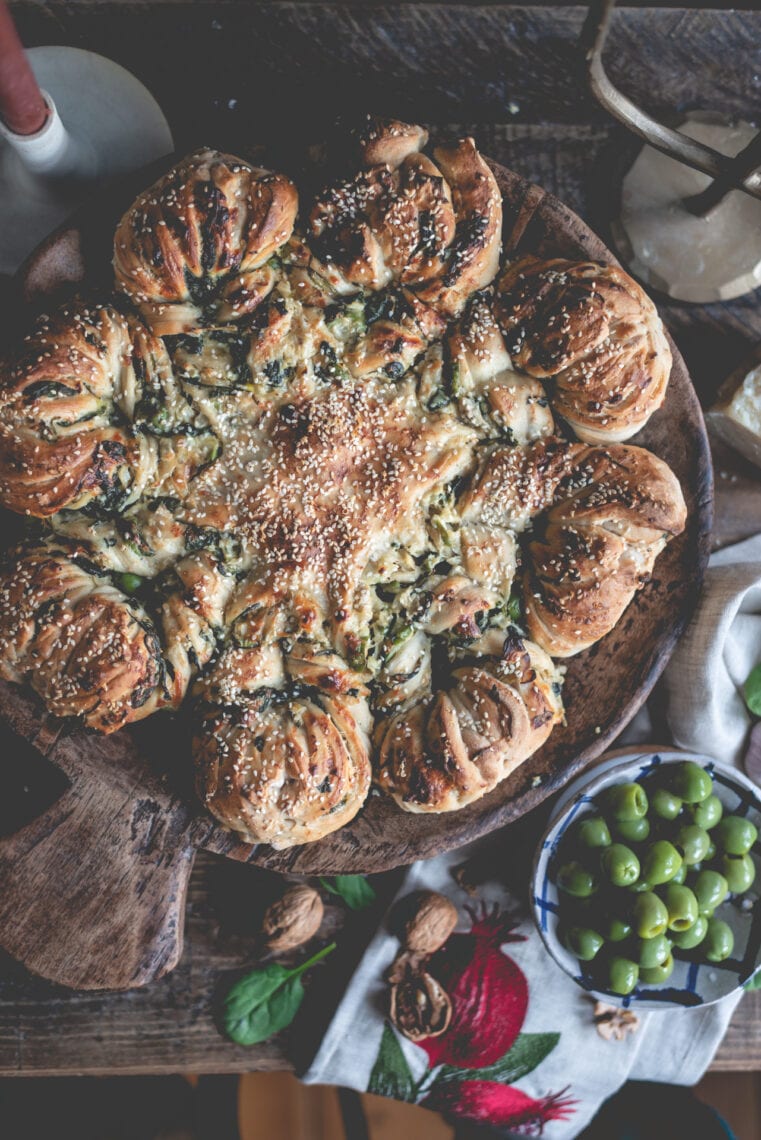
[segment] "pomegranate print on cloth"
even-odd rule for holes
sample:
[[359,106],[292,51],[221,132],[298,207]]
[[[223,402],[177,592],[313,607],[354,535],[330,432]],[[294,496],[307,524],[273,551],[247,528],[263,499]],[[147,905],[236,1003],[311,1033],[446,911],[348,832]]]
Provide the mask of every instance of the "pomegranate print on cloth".
[[473,924],[468,932],[453,934],[426,967],[448,993],[452,1003],[452,1018],[445,1033],[422,1040],[416,1047],[428,1054],[428,1069],[415,1081],[395,1028],[386,1020],[367,1092],[391,1096],[465,1118],[508,1127],[519,1134],[540,1135],[548,1121],[566,1119],[574,1110],[574,1101],[566,1089],[535,1099],[514,1086],[514,1082],[536,1069],[558,1044],[560,1032],[521,1033],[529,1002],[529,985],[523,972],[501,947],[526,938],[515,930],[516,922],[496,907],[469,912]]
[[[383,1095],[443,1113],[447,1117],[491,1124],[512,1136],[541,1136],[545,1140],[577,1140],[603,1103],[629,1078],[692,1085],[701,1077],[726,1029],[735,1001],[669,1013],[669,1032],[664,1035],[662,1013],[641,1012],[638,1032],[617,1041],[604,1040],[594,1024],[594,1002],[548,955],[526,909],[530,853],[512,845],[508,832],[411,867],[347,986],[315,1056],[300,1078],[307,1083],[332,1084]],[[404,900],[420,892],[437,892],[455,906],[459,921],[441,944],[421,961],[397,963],[404,954],[398,919]],[[392,1012],[390,977],[401,971],[403,994]]]

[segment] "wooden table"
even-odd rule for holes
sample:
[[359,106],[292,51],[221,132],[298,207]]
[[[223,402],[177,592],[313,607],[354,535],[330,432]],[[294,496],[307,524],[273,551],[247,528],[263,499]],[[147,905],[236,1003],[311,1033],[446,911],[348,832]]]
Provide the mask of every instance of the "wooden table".
[[[584,13],[580,8],[473,6],[258,3],[251,0],[93,3],[89,0],[51,0],[44,6],[22,0],[13,7],[26,44],[59,43],[101,51],[135,72],[157,96],[169,117],[180,151],[205,142],[234,149],[261,140],[276,154],[293,151],[293,143],[318,139],[337,112],[366,107],[473,134],[484,152],[556,193],[607,238],[607,220],[615,210],[615,175],[631,149],[628,137],[597,110],[584,91],[575,42]],[[250,1050],[222,1039],[214,1022],[220,992],[253,957],[257,912],[273,886],[272,876],[210,856],[198,857],[189,896],[185,954],[175,973],[148,988],[119,995],[76,994],[35,979],[10,960],[0,960],[0,1074],[217,1072],[283,1068],[309,1054],[372,925],[372,914],[352,919],[308,1000],[290,1043],[284,1035]],[[611,74],[628,93],[658,114],[699,106],[738,115],[757,110],[761,70],[761,12],[704,12],[658,9],[618,12],[610,49]],[[761,305],[757,294],[729,304],[698,307],[669,303],[660,308],[687,361],[702,401],[709,404],[721,381],[761,337]],[[756,532],[761,518],[761,481],[755,469],[716,447],[716,542],[719,546]],[[761,992],[744,997],[714,1062],[715,1069],[761,1069]],[[343,925],[342,911],[330,907],[323,932],[326,937]],[[399,878],[379,876],[379,909]],[[540,821],[528,818],[513,827],[528,835],[527,848]],[[15,760],[10,748],[2,762]]]

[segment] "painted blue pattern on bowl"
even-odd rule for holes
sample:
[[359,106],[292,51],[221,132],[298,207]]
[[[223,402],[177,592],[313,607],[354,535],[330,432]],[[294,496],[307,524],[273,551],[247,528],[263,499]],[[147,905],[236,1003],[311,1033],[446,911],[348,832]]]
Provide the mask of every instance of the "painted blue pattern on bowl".
[[593,801],[604,788],[616,783],[641,779],[662,765],[691,760],[701,765],[713,777],[715,794],[721,799],[726,812],[749,817],[761,833],[761,793],[742,772],[701,755],[663,750],[653,752],[634,750],[600,764],[570,785],[556,802],[548,827],[535,856],[532,883],[531,907],[537,927],[547,949],[558,964],[583,988],[601,1000],[628,1008],[661,1009],[678,1005],[683,1007],[710,1004],[738,990],[761,965],[761,840],[751,851],[758,872],[753,887],[740,899],[732,899],[721,906],[716,913],[731,926],[735,939],[734,956],[721,963],[702,963],[684,958],[676,959],[672,976],[661,986],[640,985],[627,997],[598,989],[590,976],[580,972],[582,965],[563,945],[558,936],[559,910],[557,889],[550,877],[551,864],[566,831],[577,820],[592,810]]

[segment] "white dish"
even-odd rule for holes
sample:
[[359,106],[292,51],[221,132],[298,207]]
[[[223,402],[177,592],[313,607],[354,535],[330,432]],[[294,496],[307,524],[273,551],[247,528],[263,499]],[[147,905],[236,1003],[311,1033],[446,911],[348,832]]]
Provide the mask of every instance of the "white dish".
[[714,792],[721,800],[726,813],[746,815],[761,832],[761,795],[755,785],[739,770],[702,755],[665,749],[653,750],[645,748],[611,758],[573,782],[558,799],[536,854],[533,867],[531,906],[536,925],[548,951],[563,970],[588,992],[605,1002],[650,1010],[711,1004],[739,990],[761,965],[761,841],[751,851],[757,873],[755,883],[741,898],[729,898],[716,913],[731,926],[735,940],[734,952],[726,961],[719,964],[675,958],[675,967],[670,979],[659,985],[639,984],[631,994],[624,997],[597,988],[590,976],[583,974],[582,965],[563,945],[558,935],[558,890],[550,876],[554,857],[563,836],[570,825],[592,811],[593,799],[605,788],[616,783],[639,780],[659,766],[690,760],[699,764],[710,773],[714,781]]

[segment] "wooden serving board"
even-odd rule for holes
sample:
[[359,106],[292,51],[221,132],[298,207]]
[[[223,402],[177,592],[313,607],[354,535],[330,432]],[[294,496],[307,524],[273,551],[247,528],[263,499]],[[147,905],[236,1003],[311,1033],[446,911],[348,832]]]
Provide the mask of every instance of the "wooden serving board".
[[[635,440],[665,459],[681,481],[688,507],[688,528],[658,559],[652,581],[638,594],[615,629],[605,640],[569,661],[564,692],[568,723],[557,728],[546,745],[489,796],[457,813],[437,816],[405,814],[388,798],[372,795],[354,822],[318,843],[280,852],[265,846],[246,846],[213,822],[193,797],[186,717],[165,714],[107,738],[80,732],[65,736],[34,696],[10,685],[0,685],[0,719],[16,737],[31,743],[65,774],[70,786],[51,807],[14,834],[0,839],[0,946],[32,970],[55,981],[78,989],[119,989],[142,985],[172,969],[181,953],[186,889],[194,855],[199,848],[275,870],[306,875],[381,871],[457,847],[520,817],[566,783],[602,752],[643,703],[664,666],[695,604],[709,551],[712,516],[712,468],[703,417],[682,358],[672,343],[674,362],[666,403]],[[78,288],[107,289],[110,277],[110,249],[115,222],[136,193],[161,172],[153,168],[98,199],[45,242],[22,269],[19,280],[24,315],[49,306]],[[576,215],[555,198],[500,165],[492,164],[504,195],[504,250],[616,262],[606,247]]]

